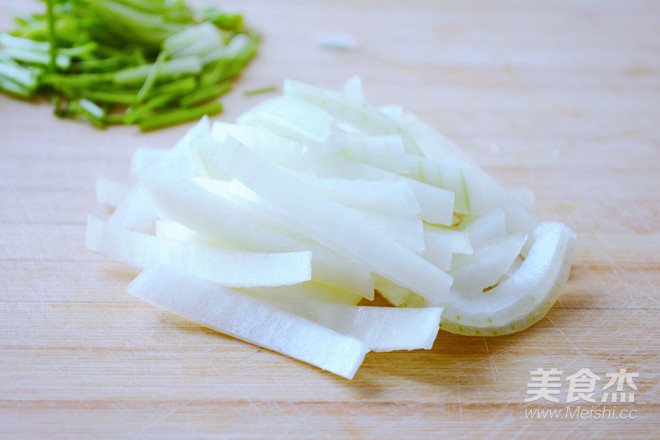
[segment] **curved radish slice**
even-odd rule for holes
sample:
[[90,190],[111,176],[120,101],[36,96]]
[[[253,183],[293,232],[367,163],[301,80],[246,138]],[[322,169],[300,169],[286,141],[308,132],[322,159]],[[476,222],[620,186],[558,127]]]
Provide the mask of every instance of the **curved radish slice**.
[[232,138],[228,138],[222,145],[215,156],[216,163],[264,199],[271,209],[286,217],[302,233],[319,243],[366,266],[376,273],[414,291],[429,300],[432,304],[441,302],[448,291],[452,281],[449,275],[399,244],[383,236],[363,222],[357,214],[331,200],[319,195],[283,169],[267,161]]
[[518,332],[534,324],[544,316],[559,296],[569,274],[575,247],[575,233],[560,223],[547,222],[539,225],[534,232],[532,244],[528,254],[520,267],[508,276],[506,280],[492,289],[477,296],[464,296],[455,291],[451,292],[444,311],[441,328],[454,333],[487,336],[500,335]]
[[368,351],[367,347],[356,339],[339,333],[289,312],[278,309],[249,295],[241,293],[175,269],[159,265],[154,265],[143,272],[128,285],[128,292],[144,300],[170,311],[186,317],[200,324],[225,334],[291,357],[318,367],[348,379],[352,379]]
[[[248,286],[268,286],[297,284],[311,279],[311,252],[269,253],[271,254],[228,250],[212,246],[207,246],[164,239],[112,225],[94,217],[88,217],[86,240],[87,248],[102,253],[108,257],[132,266],[144,268],[156,262],[169,265],[210,280],[229,286],[243,287]],[[259,271],[252,270],[259,266]]]

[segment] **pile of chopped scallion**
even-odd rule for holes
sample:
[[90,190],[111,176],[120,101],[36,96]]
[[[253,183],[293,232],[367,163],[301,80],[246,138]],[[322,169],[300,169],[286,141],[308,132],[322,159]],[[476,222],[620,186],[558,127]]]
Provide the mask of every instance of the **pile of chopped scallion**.
[[146,131],[198,119],[203,115],[219,113],[223,108],[217,98],[229,91],[232,83],[258,51],[258,35],[245,26],[241,15],[224,12],[214,8],[192,9],[182,0],[46,0],[46,13],[15,17],[17,28],[0,35],[0,90],[19,97],[28,98],[44,95],[55,105],[55,114],[60,117],[83,117],[99,128],[114,124],[137,124],[141,130]]

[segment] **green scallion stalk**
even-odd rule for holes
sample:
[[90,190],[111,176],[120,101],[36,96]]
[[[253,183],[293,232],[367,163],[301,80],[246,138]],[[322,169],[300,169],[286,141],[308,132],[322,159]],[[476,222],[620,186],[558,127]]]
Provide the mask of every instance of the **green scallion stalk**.
[[55,72],[57,64],[57,39],[55,29],[54,2],[54,0],[47,0],[46,3],[47,9],[48,31],[48,39],[50,44],[49,49],[49,65],[50,71]]
[[213,8],[197,11],[186,5],[184,0],[45,0],[46,12],[18,17],[16,29],[0,33],[0,92],[27,98],[41,94],[49,98],[55,105],[55,115],[62,117],[81,117],[100,127],[116,124],[138,124],[144,131],[193,119],[198,115],[220,112],[222,107],[215,100],[231,90],[231,80],[239,74],[256,54],[258,36],[244,25],[242,16],[223,12]]
[[217,102],[210,103],[188,109],[179,109],[154,115],[140,120],[138,124],[141,131],[149,131],[199,119],[206,115],[213,115],[222,112],[223,108],[221,103]]

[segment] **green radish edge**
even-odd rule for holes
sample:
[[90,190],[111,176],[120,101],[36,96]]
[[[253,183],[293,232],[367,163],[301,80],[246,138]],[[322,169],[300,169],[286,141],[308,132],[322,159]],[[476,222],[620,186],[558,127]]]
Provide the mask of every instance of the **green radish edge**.
[[440,328],[450,333],[468,336],[502,336],[520,332],[532,326],[541,320],[549,311],[560,296],[569,277],[572,264],[575,255],[576,241],[576,234],[566,227],[560,238],[565,243],[557,245],[563,249],[558,250],[562,255],[558,258],[554,257],[560,261],[560,266],[550,288],[544,292],[535,292],[535,298],[543,298],[540,304],[524,315],[512,316],[510,320],[503,324],[497,325],[473,325],[466,319],[462,320],[452,311],[445,310],[442,317]]

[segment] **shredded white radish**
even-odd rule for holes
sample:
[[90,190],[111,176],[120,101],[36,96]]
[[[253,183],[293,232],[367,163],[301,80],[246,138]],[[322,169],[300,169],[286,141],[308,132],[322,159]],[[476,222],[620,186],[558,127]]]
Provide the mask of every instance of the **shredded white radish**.
[[[255,286],[275,286],[297,284],[311,279],[311,252],[261,253],[227,250],[215,247],[169,240],[137,232],[111,224],[90,216],[87,223],[86,244],[89,249],[99,252],[111,258],[135,267],[145,268],[156,262],[178,268],[198,276],[230,286],[240,287]],[[257,272],[252,267],[260,267]]]
[[[97,179],[97,202],[116,208],[107,221],[88,219],[87,247],[130,265],[147,268],[129,287],[131,293],[217,330],[301,360],[351,379],[369,349],[376,351],[431,349],[439,328],[459,334],[488,336],[518,332],[540,320],[555,302],[568,277],[574,251],[575,233],[560,223],[540,223],[534,216],[534,197],[530,190],[503,187],[452,141],[399,105],[378,107],[367,102],[359,76],[348,79],[342,91],[332,91],[290,80],[285,81],[283,96],[269,99],[246,111],[235,124],[203,119],[170,149],[139,148],[132,157],[131,171],[138,181],[130,190],[103,179]],[[234,41],[209,50],[207,56],[234,50],[246,42]],[[375,290],[394,307],[375,307]],[[186,48],[178,48],[174,54],[185,55]],[[204,35],[208,30],[202,27],[194,31]]]
[[238,292],[182,271],[160,265],[154,265],[140,274],[127,288],[130,293],[144,300],[186,317],[205,326],[234,337],[272,350],[321,368],[348,379],[352,379],[369,349],[363,343],[354,338],[344,335],[291,313],[274,307],[249,295]]
[[367,134],[392,134],[398,132],[398,124],[389,117],[355,95],[351,96],[338,92],[330,91],[292,80],[285,80],[284,87],[284,97],[293,97],[307,102],[334,115],[335,117]]
[[[318,281],[352,290],[366,298],[373,299],[374,282],[368,270],[363,266],[338,255],[329,249],[310,243],[303,243],[289,236],[279,234],[265,227],[263,222],[257,223],[258,219],[245,211],[243,205],[235,203],[207,190],[192,180],[179,177],[163,169],[156,169],[149,173],[143,173],[141,178],[160,214],[169,218],[229,248],[261,252],[277,252],[311,250],[313,254],[313,278]],[[267,220],[261,215],[261,220]]]
[[330,137],[334,118],[324,111],[301,100],[284,96],[271,99],[262,103],[239,117],[239,123],[253,125],[263,125],[275,132],[302,142],[323,143]]
[[269,204],[269,208],[288,218],[291,223],[296,225],[299,231],[319,243],[364,265],[380,275],[391,279],[399,284],[412,290],[432,302],[440,302],[451,285],[451,277],[422,258],[365,224],[355,212],[320,195],[280,167],[270,163],[232,138],[228,138],[221,146],[214,158],[217,164],[260,196]]

